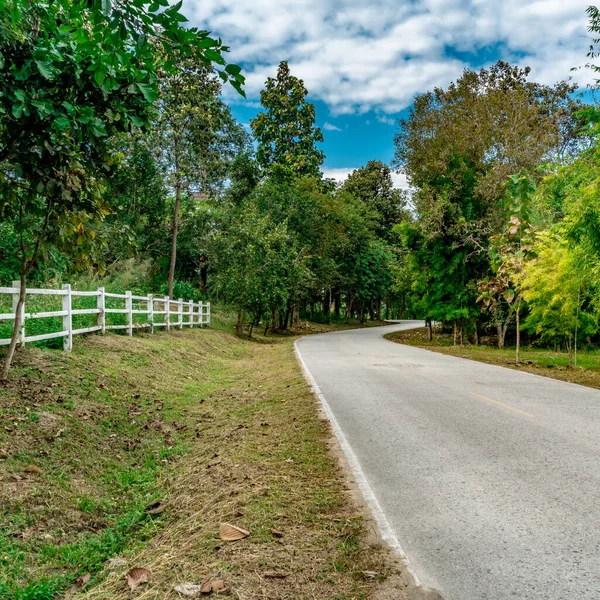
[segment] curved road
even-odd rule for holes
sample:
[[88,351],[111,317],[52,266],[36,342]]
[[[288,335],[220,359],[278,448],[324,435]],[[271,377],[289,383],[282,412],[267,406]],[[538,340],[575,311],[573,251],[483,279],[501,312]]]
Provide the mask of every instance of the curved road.
[[600,600],[600,391],[389,342],[382,337],[385,333],[421,325],[412,321],[403,324],[309,336],[297,341],[298,353],[323,394],[378,501],[418,577],[426,585],[439,590],[447,600]]

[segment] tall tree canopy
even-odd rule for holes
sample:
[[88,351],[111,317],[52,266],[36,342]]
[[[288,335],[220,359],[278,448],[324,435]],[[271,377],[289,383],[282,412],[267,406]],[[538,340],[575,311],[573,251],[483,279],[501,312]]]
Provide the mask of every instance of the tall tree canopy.
[[315,106],[306,100],[307,91],[302,80],[292,76],[287,61],[282,61],[279,66],[276,77],[267,79],[265,89],[261,91],[261,105],[266,109],[251,120],[251,127],[257,142],[257,159],[262,168],[270,170],[275,164],[286,168],[296,175],[309,175],[319,176],[319,168],[324,159],[324,153],[317,148],[317,143],[324,142],[321,130],[315,126]]

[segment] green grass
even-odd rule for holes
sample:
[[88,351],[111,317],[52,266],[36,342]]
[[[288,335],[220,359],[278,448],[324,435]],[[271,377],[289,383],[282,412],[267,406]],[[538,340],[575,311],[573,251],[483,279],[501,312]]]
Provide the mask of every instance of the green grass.
[[[53,600],[63,595],[82,575],[91,574],[84,597],[110,600],[131,598],[122,573],[133,565],[151,569],[153,598],[176,598],[173,587],[177,581],[201,581],[217,572],[242,595],[264,588],[270,598],[313,597],[355,599],[371,597],[375,584],[360,576],[363,570],[385,571],[385,554],[364,542],[361,519],[342,491],[343,481],[328,447],[329,429],[317,416],[316,403],[293,357],[293,337],[273,338],[259,344],[233,335],[230,315],[215,313],[212,328],[139,335],[127,340],[117,335],[80,337],[71,354],[32,347],[18,353],[9,385],[0,391],[0,449],[7,457],[0,460],[0,600]],[[223,546],[217,535],[221,520],[237,523],[253,532],[246,542]],[[156,499],[167,503],[168,509],[156,516],[147,515],[146,507]],[[286,579],[264,580],[263,572],[285,570]],[[128,565],[116,570],[109,567],[109,558],[124,558]],[[42,474],[25,472],[33,464]],[[282,539],[272,533],[273,529],[283,532]]]

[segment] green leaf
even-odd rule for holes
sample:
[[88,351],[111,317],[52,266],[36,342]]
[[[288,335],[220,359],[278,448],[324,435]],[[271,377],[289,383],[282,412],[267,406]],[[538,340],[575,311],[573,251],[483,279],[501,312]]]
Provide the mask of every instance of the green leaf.
[[133,115],[129,117],[131,121],[136,127],[140,128],[143,127],[144,123],[143,119],[135,115]]
[[153,102],[158,98],[158,93],[156,88],[148,84],[141,83],[137,83],[136,86],[140,91],[148,102]]
[[52,125],[57,131],[61,132],[65,131],[69,127],[71,123],[69,119],[65,116],[61,116],[54,119]]
[[204,54],[205,57],[209,60],[216,63],[221,65],[225,65],[227,63],[226,62],[219,52],[215,50],[209,49],[207,49]]
[[241,73],[241,67],[237,65],[233,64],[228,64],[225,68],[226,72],[232,75],[237,75]]
[[19,119],[22,116],[24,107],[24,103],[20,102],[12,105],[12,114],[15,118]]
[[35,60],[35,62],[41,75],[47,79],[52,79],[54,74],[51,64],[45,61]]

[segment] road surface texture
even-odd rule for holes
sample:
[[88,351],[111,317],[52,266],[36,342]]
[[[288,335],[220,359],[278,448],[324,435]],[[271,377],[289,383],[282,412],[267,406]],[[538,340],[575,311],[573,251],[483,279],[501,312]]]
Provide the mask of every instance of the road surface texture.
[[297,344],[298,354],[322,393],[390,525],[421,582],[439,591],[446,600],[569,600],[600,599],[600,391],[516,371],[444,355],[387,341],[382,336],[386,333],[416,326],[414,322],[304,337]]

